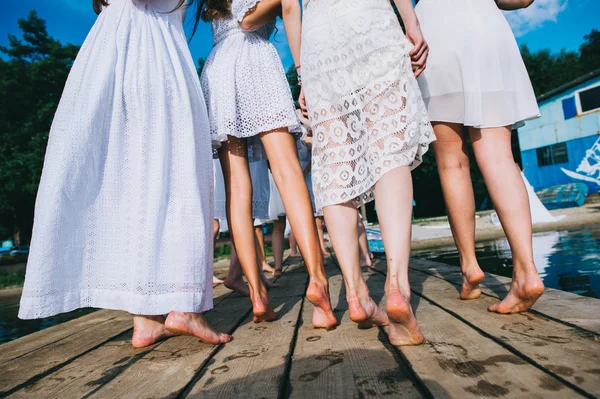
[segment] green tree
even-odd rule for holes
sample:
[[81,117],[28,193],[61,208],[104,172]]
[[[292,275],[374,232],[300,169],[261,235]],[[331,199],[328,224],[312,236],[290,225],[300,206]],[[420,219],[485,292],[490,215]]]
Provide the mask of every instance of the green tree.
[[588,35],[584,36],[584,43],[580,46],[579,51],[580,57],[580,61],[584,72],[589,72],[594,70],[600,68],[600,31],[593,29]]
[[292,66],[288,68],[286,75],[294,101],[297,101],[301,90],[298,79],[298,74],[296,68]]
[[197,70],[198,74],[198,76],[201,76],[202,72],[206,62],[206,59],[201,57],[201,58],[198,59],[198,65],[199,65]]
[[48,35],[45,21],[39,17],[35,11],[31,11],[27,19],[20,19],[18,23],[22,33],[22,40],[13,35],[9,35],[9,46],[0,48],[8,60],[0,60],[0,235],[14,232],[16,240],[24,244],[28,243],[33,219],[33,208],[42,167],[49,129],[68,74],[78,51],[79,47],[71,44],[63,45]]

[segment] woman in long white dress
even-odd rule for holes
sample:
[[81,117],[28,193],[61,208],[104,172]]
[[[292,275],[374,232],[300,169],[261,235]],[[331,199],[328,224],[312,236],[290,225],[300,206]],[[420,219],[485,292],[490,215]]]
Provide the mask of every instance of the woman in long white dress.
[[[395,345],[421,344],[424,340],[410,307],[410,289],[408,281],[408,263],[410,254],[412,198],[411,170],[419,165],[434,136],[413,70],[422,71],[427,55],[427,46],[420,31],[411,0],[394,0],[407,29],[405,37],[389,0],[310,0],[303,2],[304,12],[302,31],[302,66],[303,86],[313,133],[313,186],[317,211],[323,210],[331,241],[344,275],[350,319],[364,326],[389,325],[389,339]],[[372,300],[361,272],[359,255],[358,206],[375,199],[387,258],[388,276],[386,283],[386,313]]]
[[514,262],[513,281],[508,295],[501,303],[490,306],[488,310],[503,313],[519,312],[528,310],[545,290],[534,264],[532,246],[532,227],[527,192],[512,154],[511,131],[513,126],[539,116],[538,106],[527,72],[511,29],[499,8],[512,9],[530,5],[533,0],[467,0],[420,0],[416,9],[426,40],[430,43],[431,52],[427,70],[418,78],[437,139],[434,149],[453,235],[460,255],[463,280],[460,299],[472,299],[480,297],[479,283],[485,278],[475,257],[475,207],[466,142],[468,136],[472,143],[476,160],[511,246]]
[[[262,155],[258,149],[263,145],[272,170],[274,179],[287,209],[296,209],[289,221],[295,230],[311,278],[306,296],[315,306],[312,323],[318,327],[331,328],[337,324],[329,299],[328,284],[315,227],[307,187],[297,182],[302,181],[302,173],[296,154],[294,137],[291,133],[299,124],[281,61],[269,39],[275,28],[275,19],[281,12],[281,2],[277,0],[202,0],[202,19],[212,22],[214,48],[206,62],[201,79],[208,108],[213,140],[220,147],[219,151],[226,184],[228,221],[234,244],[249,285],[255,321],[270,320],[276,318],[265,285],[261,281],[256,254],[251,210],[252,190],[248,162]],[[252,149],[252,157],[247,153]]]
[[149,2],[126,0],[96,1],[94,7],[100,14],[79,53],[71,71],[52,125],[36,205],[33,236],[19,315],[23,319],[42,318],[84,307],[124,310],[134,314],[133,346],[146,346],[175,333],[191,334],[209,343],[227,343],[232,337],[214,332],[200,313],[212,309],[212,167],[208,120],[204,100],[183,28],[187,5],[182,1]]

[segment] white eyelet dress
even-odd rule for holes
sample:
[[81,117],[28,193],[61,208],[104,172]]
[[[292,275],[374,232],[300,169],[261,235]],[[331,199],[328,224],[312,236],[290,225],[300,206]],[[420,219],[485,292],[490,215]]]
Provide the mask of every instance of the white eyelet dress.
[[525,66],[510,26],[494,0],[421,0],[415,8],[424,36],[430,47],[430,52],[426,69],[418,79],[431,120],[438,122],[451,122],[479,128],[487,128],[514,125],[519,126],[524,121],[540,116],[534,92]]
[[212,266],[213,182],[211,143],[204,99],[183,27],[185,8],[169,14],[179,0],[148,3],[132,0],[113,0],[102,12],[87,37],[72,68],[52,125],[36,205],[33,236],[19,315],[23,319],[46,317],[84,307],[126,310],[132,314],[161,315],[170,311],[203,312],[212,308]]
[[302,53],[302,65],[303,85],[313,132],[313,158],[312,177],[317,213],[327,206],[350,202],[357,206],[374,199],[374,187],[379,178],[392,169],[402,166],[413,168],[419,165],[431,142],[435,139],[408,54],[412,46],[406,38],[395,15],[389,0],[308,0],[303,2],[304,7]]
[[281,61],[276,50],[269,40],[275,28],[275,20],[254,31],[243,31],[239,24],[250,9],[258,4],[261,0],[231,0],[231,15],[226,18],[214,20],[212,24],[213,40],[214,47],[204,66],[201,81],[208,109],[212,140],[218,145],[230,136],[241,138],[255,138],[248,143],[256,152],[249,156],[251,161],[265,154],[258,154],[258,134],[280,128],[287,128],[291,132],[297,131],[299,124],[291,93]]

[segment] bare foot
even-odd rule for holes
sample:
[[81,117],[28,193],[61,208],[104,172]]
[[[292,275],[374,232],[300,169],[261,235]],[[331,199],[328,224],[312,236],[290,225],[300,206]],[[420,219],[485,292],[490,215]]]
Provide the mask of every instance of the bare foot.
[[389,338],[391,343],[396,346],[414,345],[418,345],[425,342],[425,338],[421,331],[415,318],[409,302],[405,296],[401,293],[399,289],[390,289],[387,294],[386,305],[386,312],[390,319],[389,330]]
[[273,277],[280,277],[282,274],[282,268],[277,268],[273,269]]
[[300,258],[303,256],[298,252],[290,252],[289,257],[292,258]]
[[241,278],[239,280],[237,279],[231,279],[228,277],[223,281],[224,286],[233,291],[243,296],[250,296],[249,288]]
[[349,307],[349,316],[351,320],[359,324],[359,328],[370,328],[375,325],[384,326],[388,325],[389,321],[388,317],[369,296],[361,298],[355,296],[353,297],[348,297],[347,300]]
[[459,299],[463,300],[478,299],[481,295],[481,291],[479,285],[484,279],[485,275],[477,264],[475,266],[467,268],[462,274],[463,281],[461,291],[458,297]]
[[252,296],[252,304],[254,317],[253,318],[254,323],[259,323],[263,321],[274,321],[277,317],[277,316],[273,309],[271,301],[267,292],[265,290],[264,294],[256,294]]
[[174,335],[174,334],[166,329],[164,324],[165,320],[165,316],[147,316],[137,315],[133,317],[134,325],[134,329],[132,339],[132,345],[136,348],[146,347],[170,337]]
[[327,330],[331,330],[337,326],[338,322],[332,310],[330,300],[327,283],[323,285],[311,280],[308,287],[306,294],[307,299],[314,305],[312,323],[315,328],[323,328]]
[[513,278],[509,292],[505,298],[500,303],[489,306],[488,311],[504,314],[524,312],[530,309],[537,300],[544,292],[544,284],[536,271],[526,274],[519,278]]
[[271,281],[262,273],[261,274],[261,279],[263,283],[267,289],[270,289],[279,287],[279,284],[275,283]]
[[372,254],[365,256],[361,256],[364,254],[361,254],[360,264],[361,268],[373,267],[372,266]]
[[169,314],[165,322],[165,327],[171,332],[177,334],[193,336],[208,344],[218,344],[227,343],[232,340],[232,336],[222,333],[216,332],[201,314],[195,313],[185,313],[172,311]]
[[331,254],[327,251],[323,251],[323,253],[322,251],[323,257],[329,257],[330,255]]
[[213,287],[219,285],[223,283],[223,280],[220,279],[215,276],[213,276]]
[[262,266],[262,271],[265,272],[273,273],[275,269],[269,265],[269,264],[265,262]]

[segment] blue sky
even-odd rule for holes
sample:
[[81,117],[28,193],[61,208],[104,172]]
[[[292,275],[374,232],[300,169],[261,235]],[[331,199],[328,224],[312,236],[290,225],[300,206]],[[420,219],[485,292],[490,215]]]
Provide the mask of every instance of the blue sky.
[[[600,29],[600,0],[535,0],[532,6],[527,9],[506,14],[519,43],[525,43],[533,50],[544,48],[557,52],[562,49],[577,50],[585,35],[593,28]],[[7,37],[9,33],[20,35],[17,19],[26,17],[30,10],[36,9],[38,14],[47,21],[49,34],[64,43],[81,44],[96,18],[91,6],[91,0],[60,0],[56,1],[36,0],[5,0],[0,15],[0,46],[8,43]],[[190,46],[194,59],[207,56],[212,46],[210,25],[202,23]],[[289,53],[282,24],[278,22],[279,32],[274,38],[274,43],[278,50],[286,67],[290,66],[293,62]]]

